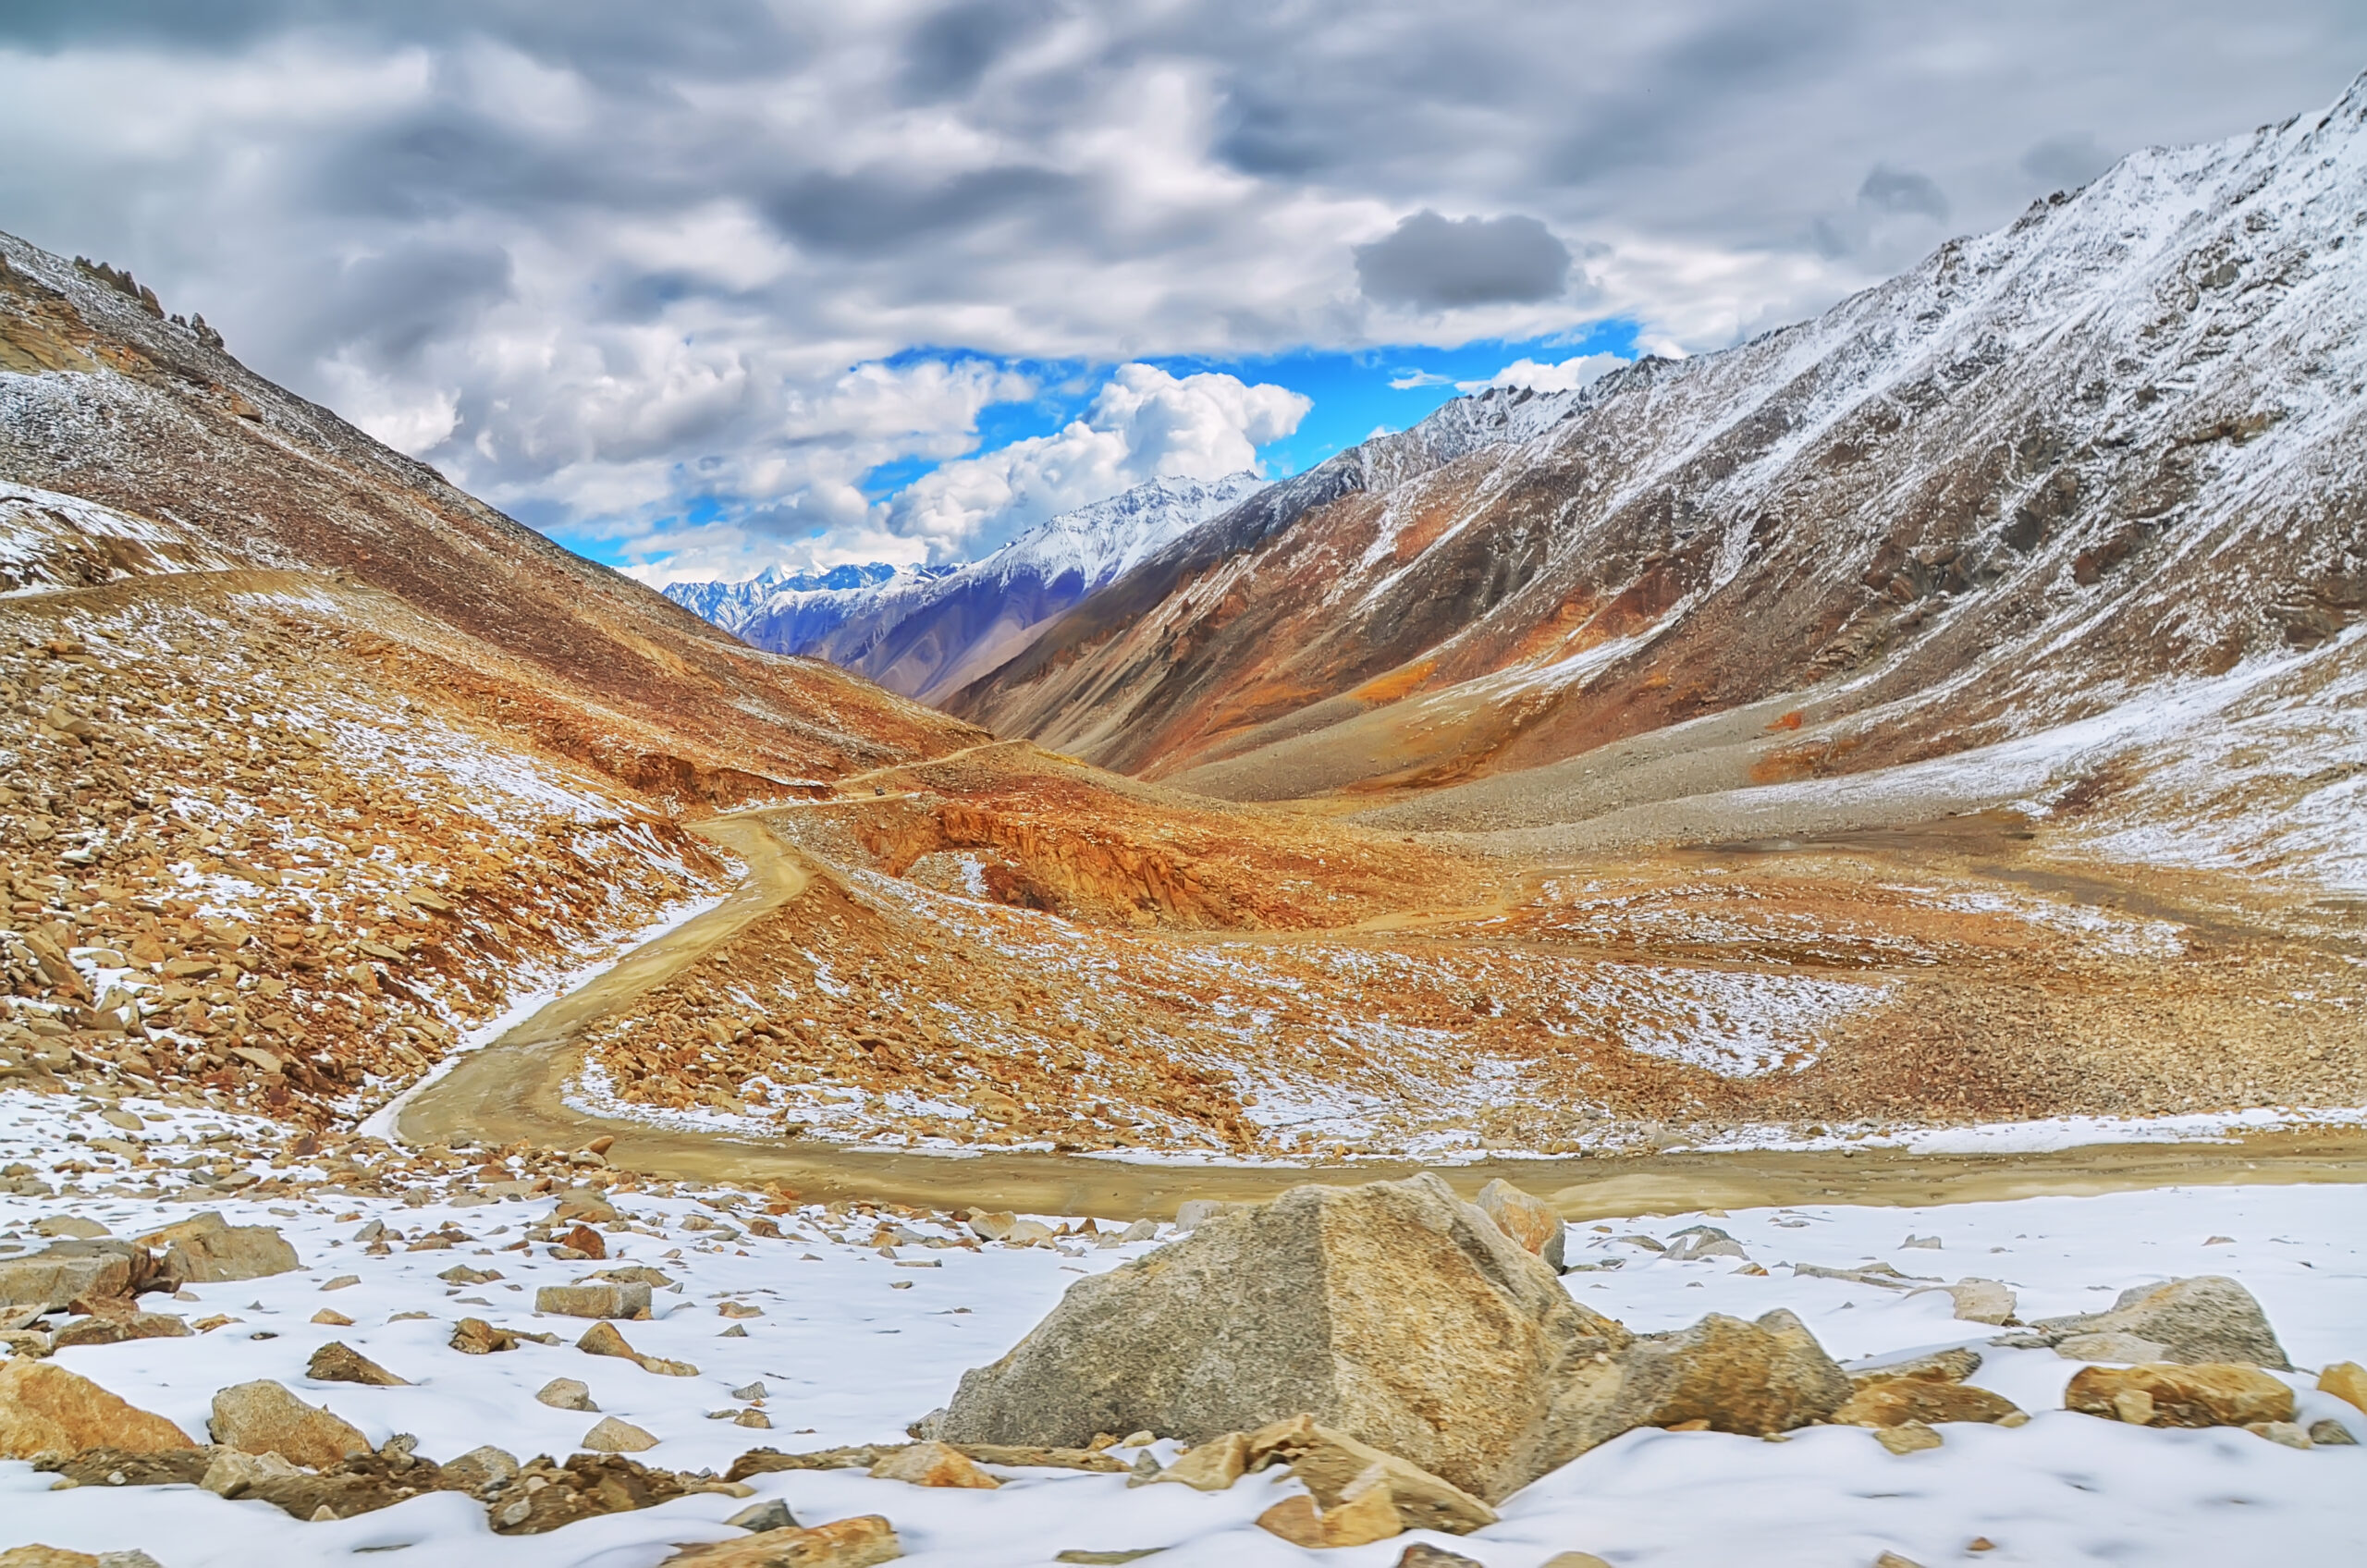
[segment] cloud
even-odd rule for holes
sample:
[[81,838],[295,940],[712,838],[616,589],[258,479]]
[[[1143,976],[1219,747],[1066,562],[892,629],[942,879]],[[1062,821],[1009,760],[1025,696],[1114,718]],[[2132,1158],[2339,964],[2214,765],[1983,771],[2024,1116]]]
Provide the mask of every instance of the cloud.
[[2030,176],[2056,189],[2070,190],[2086,185],[2115,161],[2091,133],[2082,131],[2052,136],[2033,144],[2018,161],[2018,166]]
[[1442,374],[1420,370],[1405,370],[1393,374],[1388,385],[1392,390],[1407,390],[1450,384],[1451,378]]
[[1249,385],[1228,374],[1200,373],[1178,378],[1150,364],[1120,365],[1083,415],[1053,435],[1020,440],[989,453],[944,464],[903,489],[888,509],[889,524],[898,535],[925,542],[933,558],[950,559],[980,553],[1035,522],[1159,477],[1214,478],[1257,468],[1257,447],[1292,434],[1313,403],[1303,395],[1274,385]]
[[1563,294],[1568,283],[1570,251],[1536,218],[1522,215],[1450,220],[1427,208],[1402,220],[1391,236],[1355,249],[1355,267],[1362,293],[1377,302],[1434,312],[1479,305],[1538,302]]
[[1918,214],[1944,224],[1950,212],[1948,202],[1935,180],[1919,172],[1878,165],[1867,174],[1857,194],[1860,203],[1889,214]]
[[1523,357],[1485,380],[1456,382],[1457,389],[1467,394],[1493,387],[1514,387],[1542,393],[1574,390],[1632,362],[1628,358],[1610,352],[1597,352],[1546,365]]
[[[950,547],[1035,506],[1067,431],[1001,460],[978,447],[1021,362],[1097,366],[1552,338],[1616,314],[1655,346],[1700,352],[1814,312],[1927,251],[1936,220],[1977,231],[2094,172],[2110,149],[2229,136],[2332,100],[2367,53],[2367,9],[2342,0],[2254,0],[2238,15],[2202,0],[2011,0],[1959,8],[1698,0],[1677,7],[1587,3],[1208,0],[1102,7],[1059,0],[925,0],[840,6],[716,0],[687,6],[455,0],[361,7],[330,0],[18,0],[0,25],[0,223],[44,247],[128,264],[177,312],[202,311],[254,369],[350,413],[491,500],[568,537],[752,552]],[[889,519],[865,484],[883,465],[1004,470],[1012,502],[956,498],[952,473]],[[1134,441],[1087,412],[1107,463],[1061,447],[1062,471],[1120,479],[1146,469]]]

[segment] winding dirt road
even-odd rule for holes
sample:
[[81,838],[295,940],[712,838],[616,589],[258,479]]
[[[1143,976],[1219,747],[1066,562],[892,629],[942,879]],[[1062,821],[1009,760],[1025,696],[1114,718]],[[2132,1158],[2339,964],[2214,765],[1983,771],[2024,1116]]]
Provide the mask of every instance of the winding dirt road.
[[[662,1179],[785,1183],[809,1197],[859,1196],[925,1207],[970,1206],[1042,1213],[1167,1217],[1184,1198],[1261,1199],[1305,1181],[1355,1182],[1413,1172],[1412,1162],[1368,1161],[1349,1165],[1228,1165],[1027,1153],[929,1154],[681,1131],[589,1116],[566,1105],[563,1091],[580,1065],[579,1029],[661,984],[810,887],[819,873],[770,830],[772,817],[833,803],[819,802],[713,818],[692,827],[746,863],[749,878],[720,905],[638,948],[586,985],[550,1004],[418,1093],[394,1118],[399,1138],[417,1145],[472,1141],[572,1149],[606,1133],[610,1166]],[[1439,1169],[1466,1193],[1500,1174],[1542,1195],[1571,1219],[1831,1201],[1912,1206],[2187,1185],[2367,1181],[2367,1133],[2340,1129],[2269,1134],[2230,1142],[2092,1145],[2040,1154],[1919,1155],[1896,1151],[1674,1153],[1643,1158],[1491,1160]]]

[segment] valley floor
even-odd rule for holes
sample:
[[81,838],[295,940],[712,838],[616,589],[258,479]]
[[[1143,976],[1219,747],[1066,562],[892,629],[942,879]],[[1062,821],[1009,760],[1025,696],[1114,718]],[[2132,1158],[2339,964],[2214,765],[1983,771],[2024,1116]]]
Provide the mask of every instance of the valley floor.
[[[1973,1379],[2031,1413],[2026,1427],[1945,1426],[1940,1449],[1894,1456],[1865,1429],[1813,1427],[1776,1442],[1710,1433],[1637,1431],[1594,1451],[1508,1500],[1502,1523],[1463,1538],[1422,1536],[1317,1554],[1276,1539],[1251,1521],[1297,1484],[1250,1476],[1224,1493],[1127,1486],[1123,1476],[989,1466],[1005,1483],[994,1491],[926,1489],[848,1470],[754,1474],[744,1486],[519,1537],[493,1533],[483,1503],[444,1492],[341,1521],[302,1522],[263,1501],[230,1501],[191,1486],[69,1488],[23,1462],[0,1462],[0,1544],[147,1552],[166,1568],[348,1563],[359,1554],[521,1568],[653,1568],[682,1543],[732,1538],[730,1515],[778,1497],[805,1524],[871,1513],[889,1519],[914,1568],[1035,1568],[1065,1552],[1150,1551],[1174,1568],[1385,1567],[1420,1538],[1493,1568],[1535,1568],[1557,1551],[1588,1550],[1621,1567],[1870,1564],[1886,1550],[1920,1564],[2339,1562],[2367,1554],[2367,1447],[2287,1448],[2236,1428],[2182,1431],[2128,1427],[2061,1409],[2073,1361],[1986,1342],[2000,1331],[1953,1318],[1949,1299],[1795,1273],[1789,1264],[2006,1280],[2025,1318],[2098,1308],[2127,1286],[2207,1272],[2240,1280],[2303,1368],[2367,1356],[2367,1185],[2196,1187],[1926,1207],[1833,1205],[1656,1214],[1574,1225],[1567,1288],[1583,1303],[1644,1331],[1788,1307],[1844,1362],[1970,1344],[1985,1357]],[[483,1164],[339,1140],[316,1158],[276,1152],[284,1133],[267,1122],[133,1100],[120,1106],[12,1092],[0,1096],[0,1160],[31,1168],[50,1195],[0,1195],[0,1250],[38,1247],[37,1225],[69,1215],[129,1236],[205,1209],[284,1231],[303,1268],[142,1304],[213,1325],[201,1334],[61,1350],[54,1360],[202,1439],[215,1389],[271,1378],[352,1422],[375,1444],[405,1432],[439,1463],[490,1442],[520,1458],[572,1453],[601,1415],[546,1407],[533,1395],[553,1378],[583,1379],[599,1408],[657,1439],[637,1460],[671,1472],[723,1472],[744,1451],[901,1442],[905,1424],[946,1401],[963,1369],[996,1359],[1051,1308],[1068,1283],[1161,1245],[1059,1236],[1025,1247],[977,1243],[948,1215],[597,1173],[621,1218],[604,1228],[607,1262],[564,1261],[524,1241],[554,1202],[493,1182],[536,1178],[527,1160]],[[663,1271],[651,1319],[620,1325],[636,1352],[695,1365],[695,1376],[663,1376],[572,1348],[584,1322],[534,1314],[535,1289],[634,1264]],[[308,1379],[307,1361],[337,1340],[411,1381],[389,1389]],[[447,1346],[462,1317],[559,1338],[484,1356]],[[1648,1246],[1700,1223],[1727,1231],[1748,1257],[1676,1261]],[[2299,1419],[2367,1434],[2367,1416],[2294,1374]],[[158,1167],[202,1156],[236,1173],[185,1189]],[[457,1265],[501,1276],[466,1286],[438,1279]],[[141,1145],[134,1157],[96,1150],[101,1137]],[[387,1228],[382,1252],[357,1239],[372,1222]],[[716,1418],[754,1409],[767,1431]],[[1135,1216],[1098,1214],[1110,1232]]]

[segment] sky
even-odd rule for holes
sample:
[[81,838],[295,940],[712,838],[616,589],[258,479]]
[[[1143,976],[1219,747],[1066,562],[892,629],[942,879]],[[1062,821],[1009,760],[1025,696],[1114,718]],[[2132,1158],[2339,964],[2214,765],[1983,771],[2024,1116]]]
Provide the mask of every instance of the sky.
[[1911,0],[866,0],[856,6],[739,0],[8,0],[0,29],[0,227],[54,251],[111,261],[225,332],[232,353],[558,539],[654,583],[855,562],[973,559],[1042,518],[1156,477],[1292,472],[1488,383],[1570,386],[1640,353],[1702,354],[1812,313],[2145,145],[2214,140],[2324,105],[2367,64],[2367,7],[2353,0],[1996,0],[1980,6]]

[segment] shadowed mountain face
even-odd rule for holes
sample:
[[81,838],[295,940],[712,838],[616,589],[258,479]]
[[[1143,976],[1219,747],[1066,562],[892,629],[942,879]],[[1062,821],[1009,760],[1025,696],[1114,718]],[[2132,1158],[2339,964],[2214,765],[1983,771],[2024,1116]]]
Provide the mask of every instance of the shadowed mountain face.
[[1023,652],[1049,621],[1208,518],[1264,487],[1261,480],[1245,472],[1212,481],[1160,479],[1050,520],[977,563],[958,567],[840,567],[826,574],[762,577],[747,583],[680,582],[666,589],[668,596],[761,648],[824,658],[904,694],[933,702]]
[[[957,715],[1115,766],[1243,800],[1346,791],[1400,802],[1388,823],[1498,830],[1570,822],[1674,794],[1843,775],[2006,742],[2081,720],[2186,746],[2209,728],[2200,717],[2268,681],[2326,721],[2326,743],[2352,745],[2362,659],[2355,623],[2367,596],[2367,267],[2357,216],[2367,202],[2367,85],[2327,110],[2218,145],[2137,153],[2081,191],[2039,203],[2003,231],[1947,245],[1914,271],[1803,324],[1692,361],[1647,361],[1553,402],[1543,423],[1492,444],[1440,443],[1434,459],[1359,476],[1354,454],[1238,508],[1067,616],[1023,655],[945,703]],[[1660,733],[1700,762],[1689,776],[1605,793],[1566,761]],[[2193,688],[2200,708],[2165,730],[2170,694]],[[1461,403],[1433,422],[1447,435],[1474,417]],[[2152,762],[2091,790],[2140,785]]]

